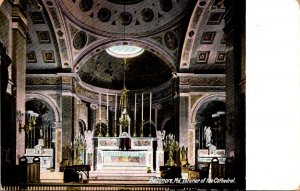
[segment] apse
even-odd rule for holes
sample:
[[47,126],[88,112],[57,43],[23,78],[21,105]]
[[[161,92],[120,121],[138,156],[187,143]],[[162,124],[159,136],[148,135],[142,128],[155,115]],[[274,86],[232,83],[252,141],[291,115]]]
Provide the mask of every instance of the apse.
[[107,53],[107,51],[103,50],[91,58],[87,61],[79,68],[78,73],[82,81],[88,84],[98,87],[110,89],[118,90],[122,89],[123,85],[124,77],[124,69],[126,74],[126,86],[129,90],[133,90],[154,88],[159,86],[165,83],[172,78],[172,71],[170,67],[158,56],[149,51],[145,51],[141,54],[135,57],[129,58],[126,59],[126,65],[124,65],[124,59],[113,56]]

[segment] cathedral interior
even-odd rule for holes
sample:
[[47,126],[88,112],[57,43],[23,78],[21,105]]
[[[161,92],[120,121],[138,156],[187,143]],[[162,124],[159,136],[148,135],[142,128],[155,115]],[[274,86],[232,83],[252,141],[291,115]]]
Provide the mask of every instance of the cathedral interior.
[[[160,177],[169,172],[164,167],[171,166],[174,171],[181,170],[181,178],[198,179],[219,177],[226,179],[232,176],[237,188],[244,188],[245,184],[245,50],[245,1],[224,0],[47,0],[4,0],[0,2],[1,100],[1,156],[2,182],[11,182],[18,173],[17,169],[26,160],[28,166],[39,158],[38,183],[54,182],[61,183],[65,181],[68,167],[77,166],[88,168],[89,174],[83,180],[88,179],[89,184],[106,181],[111,184],[123,182],[145,182],[154,177]],[[234,168],[225,167],[229,159],[234,161]],[[217,171],[213,165],[214,161],[218,161]],[[30,181],[31,174],[27,172],[27,182]]]

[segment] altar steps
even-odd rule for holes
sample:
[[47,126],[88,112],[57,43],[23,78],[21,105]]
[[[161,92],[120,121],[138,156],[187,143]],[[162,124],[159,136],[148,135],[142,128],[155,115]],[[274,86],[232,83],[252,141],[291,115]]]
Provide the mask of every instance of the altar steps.
[[137,166],[128,167],[122,166],[105,166],[98,170],[94,171],[94,173],[98,173],[98,172],[102,174],[117,174],[115,173],[124,174],[143,174],[147,173],[147,167],[141,166],[143,167]]
[[116,167],[110,168],[107,167],[100,170],[95,170],[97,171],[90,172],[90,179],[91,181],[95,180],[108,181],[112,182],[117,181],[115,182],[125,181],[132,182],[132,183],[136,182],[145,183],[149,182],[150,178],[153,177],[157,177],[159,173],[147,173],[147,168],[143,167],[136,167],[129,169],[127,168],[129,167],[124,168],[120,167]]

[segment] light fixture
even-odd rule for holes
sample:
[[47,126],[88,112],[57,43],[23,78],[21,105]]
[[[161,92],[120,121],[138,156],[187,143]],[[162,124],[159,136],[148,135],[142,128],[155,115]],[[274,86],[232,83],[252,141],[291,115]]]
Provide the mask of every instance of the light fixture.
[[[132,58],[138,56],[144,52],[144,49],[140,47],[134,45],[130,45],[126,42],[122,42],[124,43],[121,45],[114,45],[106,49],[106,52],[110,55],[117,58],[121,58],[125,59],[128,58]],[[123,25],[123,41],[125,41],[126,37],[126,27],[127,26]],[[125,7],[125,3],[123,12],[127,11],[126,10]]]
[[117,46],[112,46],[106,49],[106,52],[112,56],[114,57],[121,58],[130,58],[138,56],[144,52],[144,49],[140,47],[136,46],[128,45],[115,45]]

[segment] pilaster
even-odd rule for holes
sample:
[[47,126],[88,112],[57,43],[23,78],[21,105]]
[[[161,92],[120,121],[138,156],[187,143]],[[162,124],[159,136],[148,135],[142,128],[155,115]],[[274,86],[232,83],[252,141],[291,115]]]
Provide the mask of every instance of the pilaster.
[[[25,113],[25,99],[26,65],[26,31],[28,30],[27,25],[27,19],[25,15],[21,5],[17,0],[13,5],[12,10],[12,21],[13,21],[12,25],[13,29],[12,32],[12,80],[14,83],[16,88],[14,89],[13,94],[15,97],[15,105],[12,107],[16,110],[12,113],[19,111],[22,113]],[[18,165],[18,159],[25,154],[25,131],[19,131],[18,121],[17,120],[17,116],[14,116],[14,123],[16,135],[16,162]],[[25,121],[25,116],[22,116],[22,121]]]
[[188,134],[188,161],[190,165],[195,165],[196,160],[197,158],[196,154],[197,152],[196,153],[195,143],[196,145],[195,140],[195,135],[196,137],[195,132],[196,134],[195,129],[195,127],[196,123],[189,123]]
[[189,94],[187,93],[180,93],[179,98],[179,145],[180,147],[185,146],[185,148],[188,144],[188,126],[189,108]]

